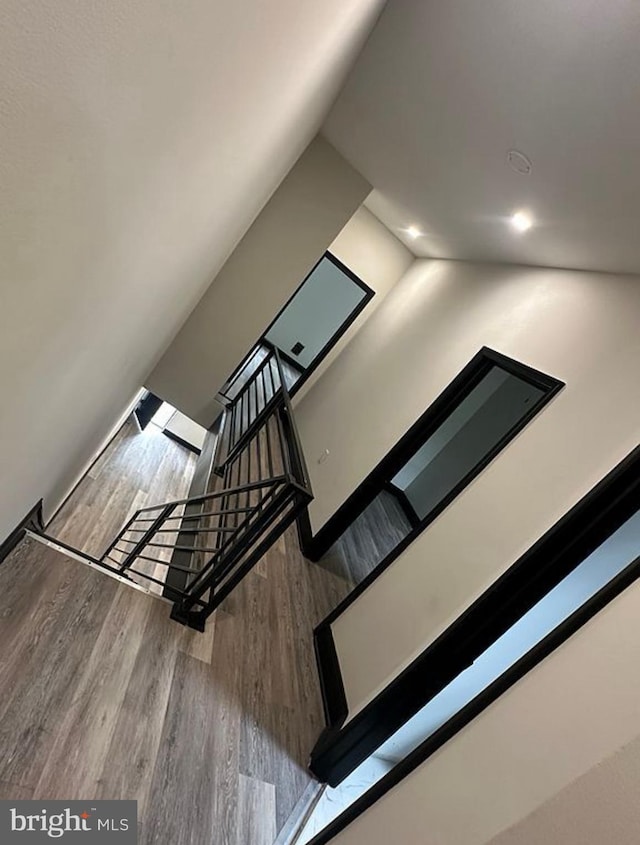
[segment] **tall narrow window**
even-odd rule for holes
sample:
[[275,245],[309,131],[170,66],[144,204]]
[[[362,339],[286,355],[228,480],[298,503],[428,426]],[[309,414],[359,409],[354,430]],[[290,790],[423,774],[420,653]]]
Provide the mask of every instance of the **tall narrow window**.
[[[314,540],[321,548],[320,554],[309,553],[324,566],[352,583],[357,589],[342,603],[341,610],[421,531],[449,504],[541,409],[562,386],[562,382],[484,347],[399,442]],[[324,536],[333,534],[337,539],[324,544]]]
[[[400,715],[400,726],[376,744],[335,788],[326,788],[297,841],[304,845],[340,815],[340,830],[431,755],[488,706],[617,596],[640,579],[640,445],[553,527],[404,672],[405,677],[388,696],[382,721],[388,727]],[[427,694],[409,719],[403,716],[420,699],[433,678],[448,664],[456,668],[436,694]]]
[[617,576],[640,558],[640,511],[636,513],[552,589],[490,646],[464,671],[427,704],[408,722],[377,750],[376,755],[392,763],[399,762],[498,678]]
[[494,364],[446,419],[424,442],[391,480],[391,485],[403,495],[418,519],[423,520],[494,451],[499,444],[546,395],[546,390]]

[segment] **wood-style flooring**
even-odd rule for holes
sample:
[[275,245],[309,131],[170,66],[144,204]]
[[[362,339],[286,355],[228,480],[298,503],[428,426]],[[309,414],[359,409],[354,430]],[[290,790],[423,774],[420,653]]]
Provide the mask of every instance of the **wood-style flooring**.
[[[307,757],[324,724],[312,643],[312,628],[349,590],[348,582],[307,561],[300,554],[294,530],[288,531],[210,620],[204,635],[170,621],[168,603],[142,594],[31,540],[24,541],[0,567],[0,798],[137,798],[141,845],[270,845],[311,781],[306,771]],[[70,498],[49,530],[66,541],[98,555],[134,507],[183,495],[194,469],[192,453],[162,435],[141,434],[128,424]]]
[[382,490],[374,500],[342,535],[319,562],[320,566],[355,585],[359,583],[386,557],[411,530],[411,525],[396,497],[386,490]]

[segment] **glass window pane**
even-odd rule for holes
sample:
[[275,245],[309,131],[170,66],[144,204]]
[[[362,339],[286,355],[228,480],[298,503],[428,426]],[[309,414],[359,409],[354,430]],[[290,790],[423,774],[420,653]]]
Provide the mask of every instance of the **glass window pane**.
[[551,590],[475,660],[473,664],[459,675],[379,748],[336,788],[326,788],[314,812],[306,823],[299,841],[303,845],[390,771],[411,752],[482,692],[614,578],[640,557],[640,510],[619,528],[576,568]]
[[295,359],[301,369],[308,367],[365,297],[367,293],[328,258],[324,257],[319,263],[266,334],[266,339],[287,355]]
[[640,556],[640,512],[637,512],[497,640],[467,669],[446,687],[382,746],[377,750],[377,755],[396,762],[403,758],[501,675],[617,575]]
[[500,441],[528,412],[537,401],[544,396],[545,391],[494,365],[485,376],[394,477],[391,484],[403,492],[419,518],[424,519],[495,447]]

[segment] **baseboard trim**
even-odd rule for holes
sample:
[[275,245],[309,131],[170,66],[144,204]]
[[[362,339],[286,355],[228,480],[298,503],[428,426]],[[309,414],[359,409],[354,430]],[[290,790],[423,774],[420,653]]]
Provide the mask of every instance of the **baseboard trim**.
[[319,753],[326,743],[330,743],[335,737],[346,720],[348,715],[348,708],[342,675],[331,626],[321,623],[314,631],[314,647],[320,683],[326,726],[320,736],[314,748],[314,753]]
[[273,845],[294,845],[298,840],[303,829],[324,792],[326,786],[312,779],[308,784],[287,820],[281,829]]
[[326,723],[333,727],[344,722],[348,714],[348,708],[341,670],[333,637],[331,626],[319,625],[314,632],[314,646],[320,679],[322,696]]
[[383,488],[394,497],[400,506],[412,529],[416,529],[420,527],[421,522],[420,518],[413,507],[405,492],[394,485],[389,481]]
[[197,455],[200,455],[202,450],[190,443],[174,433],[167,429],[163,429],[163,434],[173,441],[186,448]]
[[2,563],[20,542],[23,538],[27,529],[44,530],[42,511],[43,507],[43,501],[41,498],[29,512],[13,530],[0,546],[0,563]]
[[316,554],[316,547],[309,515],[308,508],[304,508],[299,515],[296,521],[296,525],[298,536],[299,544],[305,558],[314,562],[318,562],[322,554]]

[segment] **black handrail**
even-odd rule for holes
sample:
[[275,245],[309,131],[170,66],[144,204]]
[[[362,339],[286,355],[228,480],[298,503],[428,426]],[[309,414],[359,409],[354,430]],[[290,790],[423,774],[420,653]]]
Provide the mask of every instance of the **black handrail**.
[[[177,506],[182,505],[198,503],[203,503],[207,501],[245,492],[248,490],[256,490],[268,486],[271,482],[285,480],[286,478],[283,474],[272,478],[260,480],[255,482],[228,488],[222,490],[193,497],[176,500],[159,505],[149,506],[139,509],[136,513],[138,514],[161,509],[169,505]],[[130,523],[134,521],[135,515],[130,521]],[[174,518],[187,518],[185,517],[171,517]]]
[[[225,427],[219,436],[226,445],[226,456],[220,468],[222,478],[213,475],[214,489],[200,495],[143,507],[136,511],[98,559],[44,533],[41,527],[33,531],[48,543],[57,545],[61,550],[134,586],[161,587],[163,596],[173,602],[172,618],[202,631],[207,618],[240,582],[312,499],[309,478],[278,350],[269,344],[266,356],[253,370],[225,414]],[[159,566],[175,573],[175,582],[167,583],[155,570]],[[246,370],[250,357],[237,372]]]
[[[158,565],[183,573],[187,581],[182,589],[171,587],[168,591],[175,601],[172,618],[202,630],[206,619],[242,579],[312,498],[308,474],[279,354],[275,347],[270,347],[265,357],[254,370],[229,407],[225,419],[225,430],[220,435],[227,443],[226,457],[220,466],[222,487],[197,496],[145,507],[137,510],[104,553],[102,564],[137,581],[159,585],[164,583],[154,572]],[[169,550],[183,555],[179,563],[167,558]],[[153,572],[144,572],[145,566],[153,565]],[[193,505],[201,508],[193,513]]]
[[[288,444],[292,461],[297,469],[298,481],[302,484],[305,489],[311,490],[310,480],[299,433],[292,406],[289,392],[284,385],[283,380],[283,394],[285,417],[289,430]],[[276,349],[275,354],[281,377],[282,377],[282,366],[280,357]]]
[[[238,396],[232,397],[229,394],[233,386],[253,360],[261,350],[260,344],[251,348],[220,389],[216,394],[229,404],[233,402]],[[262,345],[268,349],[270,345],[267,341],[263,341]]]
[[[268,353],[236,396],[230,409],[227,454],[224,463],[217,468],[222,470],[245,446],[248,441],[281,400],[287,390],[278,349],[270,344],[265,344]],[[273,376],[273,365],[275,361],[277,377],[277,384]],[[253,408],[255,412],[252,416],[252,389],[253,391]],[[245,416],[248,421],[244,428]],[[267,383],[267,372],[270,379]]]

